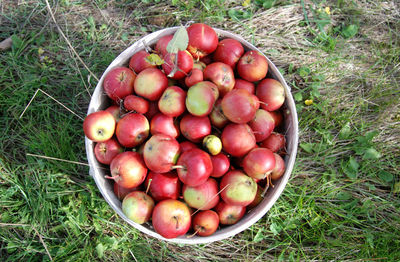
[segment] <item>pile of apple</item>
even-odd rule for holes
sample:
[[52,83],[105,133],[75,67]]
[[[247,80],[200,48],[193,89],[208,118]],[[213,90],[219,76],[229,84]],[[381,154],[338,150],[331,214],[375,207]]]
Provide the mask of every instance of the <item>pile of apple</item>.
[[285,139],[281,127],[283,119],[280,109],[285,99],[284,87],[277,81],[267,77],[268,69],[267,59],[256,51],[246,51],[240,42],[231,38],[219,39],[215,31],[208,25],[197,23],[186,28],[182,27],[174,34],[161,37],[156,44],[134,54],[131,58],[127,67],[116,67],[109,71],[104,78],[103,87],[112,105],[106,109],[89,114],[84,120],[83,129],[87,138],[95,142],[95,156],[99,162],[109,166],[110,174],[105,177],[114,181],[114,192],[122,202],[122,210],[129,219],[140,224],[150,221],[155,231],[165,238],[173,238],[186,234],[189,230],[200,236],[210,236],[221,226],[234,224],[244,216],[245,212],[260,203],[272,181],[280,178],[286,169],[282,156],[285,152]]

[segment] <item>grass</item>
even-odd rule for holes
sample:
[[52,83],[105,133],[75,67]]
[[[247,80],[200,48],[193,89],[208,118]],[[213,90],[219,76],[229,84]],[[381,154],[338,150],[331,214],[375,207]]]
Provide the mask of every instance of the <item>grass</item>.
[[[1,3],[0,40],[13,37],[12,48],[0,52],[0,137],[0,255],[3,261],[38,261],[54,259],[59,261],[126,260],[148,261],[259,260],[301,261],[306,260],[377,260],[394,261],[400,257],[400,220],[399,215],[400,171],[400,111],[398,102],[400,97],[400,23],[399,6],[393,1],[279,1],[248,1],[248,7],[234,1],[151,1],[91,1],[63,0],[50,3],[58,24],[77,53],[93,74],[88,71],[61,36],[49,14],[45,1],[5,1]],[[167,26],[186,24],[191,21],[201,21],[236,33],[253,42],[282,70],[296,100],[300,123],[300,146],[294,171],[282,195],[267,215],[247,230],[229,239],[206,245],[190,246],[165,243],[146,236],[124,223],[105,202],[88,173],[87,166],[29,156],[35,154],[86,163],[81,119],[56,103],[53,98],[83,118],[97,80],[115,56],[143,35]],[[51,96],[40,91],[20,119],[21,114],[38,88]],[[193,12],[193,7],[198,7],[200,12]],[[313,100],[306,106],[305,100]]]

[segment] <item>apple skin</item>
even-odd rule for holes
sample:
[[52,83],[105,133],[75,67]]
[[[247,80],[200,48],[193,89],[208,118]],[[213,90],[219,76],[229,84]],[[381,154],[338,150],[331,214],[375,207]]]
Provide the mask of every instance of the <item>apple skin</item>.
[[[181,189],[181,183],[177,175],[177,174],[171,172],[163,173],[157,173],[150,171],[147,176],[144,185],[146,189],[149,188],[149,192],[153,199],[157,202],[167,199],[178,199],[180,195]],[[149,185],[150,182],[150,187]]]
[[275,166],[275,158],[273,153],[270,149],[259,147],[261,148],[254,148],[247,154],[243,160],[243,169],[246,174],[251,177],[259,180],[263,179],[272,172]]
[[112,179],[121,186],[126,188],[130,188],[137,187],[144,181],[147,173],[147,169],[143,160],[142,156],[135,152],[129,151],[121,153],[114,157],[110,164],[110,169],[112,177],[110,178]]
[[270,149],[272,152],[276,153],[283,149],[284,149],[286,141],[284,135],[279,133],[274,132],[269,136],[265,139],[266,140],[261,141],[260,146],[266,148]]
[[186,97],[186,93],[184,90],[177,86],[170,86],[165,89],[165,90],[160,98],[158,102],[158,107],[161,112],[166,115],[171,117],[175,117],[179,116],[185,112],[186,108],[185,103]]
[[264,104],[261,104],[261,108],[266,110],[269,111],[274,111],[280,108],[283,104],[285,100],[285,92],[284,88],[280,82],[274,79],[268,78],[259,82],[256,88],[256,94],[259,99]]
[[266,77],[268,70],[268,62],[266,58],[260,53],[256,51],[247,51],[240,59],[238,63],[236,68],[238,73],[240,77],[247,81],[252,82],[258,81]]
[[238,78],[236,79],[235,80],[235,85],[233,89],[246,89],[249,93],[254,94],[255,94],[255,87],[254,83]]
[[185,103],[187,109],[192,115],[200,117],[208,115],[212,110],[216,99],[214,90],[218,88],[211,82],[207,81],[202,81],[192,86],[188,89]]
[[134,82],[134,90],[136,94],[145,98],[151,101],[155,101],[159,99],[164,91],[168,86],[168,79],[164,73],[160,70],[156,68],[147,68],[139,73],[136,78]]
[[215,51],[213,54],[214,61],[216,61],[224,63],[228,65],[233,69],[234,69],[236,64],[244,53],[244,49],[241,43],[238,41],[234,39],[227,38],[220,41],[219,42]]
[[219,220],[220,224],[225,225],[231,225],[237,223],[244,215],[246,211],[246,207],[244,206],[237,206],[228,204],[222,201],[220,201],[216,207],[215,209],[219,217]]
[[222,99],[221,104],[222,110],[225,116],[231,121],[238,124],[244,124],[250,121],[255,117],[257,109],[259,108],[258,98],[244,89],[234,89],[225,95]]
[[164,36],[158,40],[155,47],[155,51],[162,57],[164,57],[168,52],[166,48],[167,48],[169,42],[172,40],[173,36],[172,34],[170,35],[168,35]]
[[259,142],[265,140],[273,131],[275,127],[275,121],[272,115],[267,111],[262,109],[258,109],[255,114],[255,116],[248,124],[253,131],[256,139],[256,142]]
[[134,89],[134,83],[136,76],[133,71],[126,67],[116,67],[108,72],[105,77],[103,83],[103,87],[105,92],[110,98],[118,103],[122,99],[128,95],[132,94]]
[[271,178],[272,180],[276,180],[280,178],[284,174],[285,170],[285,163],[282,157],[276,153],[274,153],[275,161],[275,166],[271,173]]
[[[178,51],[177,57],[176,59],[176,54],[172,53],[168,53],[164,55],[164,59],[165,61],[162,65],[162,67],[166,75],[172,79],[181,79],[183,78],[192,70],[193,66],[193,58],[189,52],[185,50],[183,51]],[[177,63],[178,69],[173,75],[172,72],[175,67],[176,60],[177,58]]]
[[225,203],[232,205],[236,205],[245,206],[249,205],[254,199],[256,195],[257,189],[257,184],[252,178],[248,176],[240,170],[231,170],[223,176],[220,183],[221,197]]
[[152,219],[152,224],[156,232],[165,238],[169,239],[178,237],[187,233],[190,228],[191,224],[191,216],[189,208],[186,204],[177,200],[172,199],[168,199],[157,203],[153,210]]
[[241,157],[248,153],[252,149],[256,146],[256,141],[253,132],[250,127],[246,124],[228,124],[223,130],[221,137],[222,144],[223,146],[223,150],[229,154],[236,157]]
[[206,64],[204,62],[200,61],[194,60],[193,70],[195,68],[199,69],[203,72],[206,66]]
[[131,188],[127,188],[121,187],[118,183],[114,183],[113,188],[114,194],[116,195],[118,199],[122,201],[125,197],[125,196],[134,191],[141,191],[141,186]]
[[115,133],[119,143],[125,147],[131,148],[141,144],[146,140],[149,134],[149,130],[150,128],[149,123],[146,117],[141,114],[136,113],[132,113],[126,115],[118,122]]
[[159,113],[160,111],[158,107],[158,101],[151,101],[149,104],[149,108],[147,112],[144,114],[148,120],[151,120],[153,116]]
[[204,80],[203,73],[203,72],[201,69],[197,68],[193,68],[185,78],[185,85],[188,87],[190,87]]
[[180,143],[180,148],[181,154],[193,148],[200,148],[197,145],[189,141],[184,141]]
[[124,100],[123,104],[125,109],[129,111],[134,111],[141,114],[145,114],[149,109],[149,102],[145,99],[144,98],[133,95],[129,95],[125,97]]
[[114,117],[109,111],[102,110],[94,112],[86,116],[83,123],[83,130],[87,138],[95,142],[104,142],[110,139],[113,135],[115,130],[116,122]]
[[230,91],[232,90],[235,84],[235,79],[234,74],[232,68],[228,65],[221,62],[215,62],[206,66],[203,73],[204,75],[204,80],[208,80],[214,83],[218,88],[221,97],[222,97]]
[[109,165],[114,157],[119,154],[123,152],[123,148],[122,147],[117,141],[115,138],[112,138],[108,140],[103,142],[98,142],[95,146],[94,150],[95,156],[98,161],[103,164]]
[[112,105],[107,108],[104,110],[110,112],[113,116],[116,122],[117,124],[118,122],[121,118],[122,113],[120,107],[121,106],[116,105]]
[[215,31],[209,26],[205,24],[201,23],[195,23],[188,27],[187,30],[189,40],[187,49],[194,59],[198,59],[202,58],[215,51],[217,47],[218,43],[218,37]]
[[228,157],[223,153],[220,153],[214,156],[211,156],[211,158],[213,166],[213,171],[210,176],[216,178],[221,177],[228,172],[230,166],[230,162]]
[[213,208],[217,205],[219,201],[218,190],[218,184],[214,178],[208,178],[207,181],[198,186],[194,186],[194,187],[184,184],[182,190],[183,197],[185,201],[190,207],[201,210],[208,210]]
[[177,162],[177,172],[180,180],[186,185],[194,187],[205,183],[211,174],[213,169],[212,162],[210,157],[207,153],[202,150],[197,148],[193,148],[181,154]]
[[248,208],[252,208],[256,207],[259,203],[261,203],[264,198],[263,198],[262,194],[264,190],[258,183],[257,185],[257,191],[256,196],[252,203],[251,203],[246,207]]
[[180,129],[183,136],[190,141],[196,143],[200,142],[203,138],[211,133],[211,124],[209,118],[205,116],[204,117],[200,117],[194,116],[190,114],[185,114],[182,118],[180,122]]
[[143,155],[143,157],[147,167],[152,171],[158,173],[165,173],[171,171],[173,165],[176,163],[180,153],[180,147],[178,142],[173,138],[167,135],[161,134],[156,134],[151,137],[145,144]]
[[153,209],[155,204],[153,199],[149,196],[143,192],[139,191],[133,191],[124,198],[122,202],[122,211],[129,219],[138,224],[142,224],[148,221],[151,217]]
[[222,99],[218,99],[215,103],[213,109],[210,114],[209,117],[212,125],[217,128],[222,129],[230,122],[226,116],[224,115],[221,104]]
[[271,111],[268,113],[270,113],[274,120],[275,124],[275,129],[279,128],[281,125],[283,121],[283,116],[281,112],[279,111]]
[[157,113],[151,120],[150,125],[150,132],[152,135],[159,134],[164,134],[172,137],[176,139],[180,134],[178,125],[175,122],[173,117],[167,116],[161,113]]
[[203,211],[198,212],[200,213],[195,214],[192,220],[193,230],[197,231],[197,235],[204,237],[209,236],[216,232],[218,228],[219,224],[219,218],[218,214],[214,211],[210,210],[205,210]]
[[156,65],[154,65],[148,62],[146,59],[150,54],[145,51],[146,50],[143,50],[139,51],[132,56],[129,62],[129,68],[135,72],[137,74],[147,68],[156,68]]

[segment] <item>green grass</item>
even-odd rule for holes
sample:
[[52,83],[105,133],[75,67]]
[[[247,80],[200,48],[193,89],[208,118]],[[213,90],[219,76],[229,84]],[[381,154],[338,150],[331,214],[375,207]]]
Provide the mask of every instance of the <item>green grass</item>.
[[[155,1],[88,1],[62,0],[52,7],[59,25],[78,54],[98,79],[113,58],[143,35],[161,28],[200,21],[234,32],[253,42],[279,66],[291,88],[296,101],[300,124],[300,145],[295,167],[289,182],[281,197],[265,216],[247,230],[229,239],[206,245],[191,246],[171,244],[148,237],[123,222],[102,198],[85,165],[81,165],[29,156],[35,154],[84,163],[86,159],[81,119],[51,99],[55,99],[83,118],[97,81],[72,52],[50,18],[45,1],[16,3],[7,0],[0,3],[3,11],[0,15],[0,40],[12,37],[13,47],[0,53],[0,138],[0,256],[3,261],[39,261],[52,259],[60,261],[126,260],[151,261],[235,260],[239,261],[264,260],[298,261],[309,260],[377,260],[396,261],[400,256],[400,171],[400,109],[399,105],[400,91],[400,19],[395,1],[275,1],[251,1],[248,7],[234,1]],[[39,91],[21,118],[21,114],[38,88],[49,94],[52,98]],[[193,7],[201,8],[199,13],[193,12]],[[306,106],[305,101],[311,99],[313,103]]]

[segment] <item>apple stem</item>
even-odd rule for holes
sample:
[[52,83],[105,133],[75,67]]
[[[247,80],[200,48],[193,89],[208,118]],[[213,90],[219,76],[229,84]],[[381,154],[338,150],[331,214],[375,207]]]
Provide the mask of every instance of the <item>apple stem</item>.
[[263,102],[259,100],[259,102],[258,100],[259,104],[262,104],[268,106],[268,103]]
[[266,193],[269,188],[270,184],[271,185],[273,189],[274,185],[272,183],[271,177],[269,173],[267,176],[267,184],[261,195],[261,196],[263,199]]
[[213,196],[202,206],[192,213],[191,216],[193,216],[194,215],[204,207],[211,201],[216,197],[230,185],[231,184],[228,184]]
[[191,238],[195,236],[201,229],[201,227],[200,227],[191,235],[187,236],[187,238]]
[[179,218],[177,216],[173,216],[173,217],[176,221],[176,230],[180,229],[179,228]]
[[146,193],[147,195],[150,187],[150,185],[152,181],[152,179],[149,179],[149,180],[145,194]]
[[107,179],[109,179],[114,180],[120,176],[111,176],[105,175],[107,176],[103,176]]

